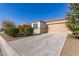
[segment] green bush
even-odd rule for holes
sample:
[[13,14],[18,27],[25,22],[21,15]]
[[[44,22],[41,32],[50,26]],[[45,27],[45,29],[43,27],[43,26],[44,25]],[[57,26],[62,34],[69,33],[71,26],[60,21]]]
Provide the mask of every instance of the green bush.
[[73,25],[72,29],[73,35],[77,38],[79,38],[79,25],[78,24],[74,24],[76,25]]
[[14,37],[17,36],[18,32],[19,34],[19,29],[17,28],[6,28],[4,31],[5,33],[9,35]]
[[24,30],[24,34],[28,36],[32,35],[33,33],[33,28],[25,28]]

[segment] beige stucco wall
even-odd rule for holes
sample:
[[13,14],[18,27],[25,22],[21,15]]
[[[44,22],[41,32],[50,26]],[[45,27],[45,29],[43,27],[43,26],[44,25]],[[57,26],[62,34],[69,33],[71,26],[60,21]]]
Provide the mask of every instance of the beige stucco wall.
[[[70,33],[72,32],[68,30],[68,28],[65,23],[68,21],[65,20],[61,20],[57,21],[53,21],[45,23],[41,22],[36,22],[32,23],[32,28],[34,23],[38,23],[38,28],[36,29],[34,29],[34,33],[38,33],[51,32],[63,32]],[[43,27],[45,25],[48,27]]]
[[34,34],[38,34],[47,32],[48,31],[48,27],[46,23],[44,22],[43,22],[37,21],[39,22],[33,22],[32,25],[33,28],[33,24],[37,23],[38,24],[38,28],[34,28]]
[[38,28],[34,28],[34,34],[39,34],[40,32],[40,22],[33,22],[31,25],[33,29],[33,24],[37,23],[38,24]]
[[63,21],[50,22],[47,22],[48,26],[48,32],[69,32],[69,31],[65,23],[66,21],[63,20]]
[[44,33],[48,32],[48,25],[46,23],[42,22],[40,22],[40,33]]

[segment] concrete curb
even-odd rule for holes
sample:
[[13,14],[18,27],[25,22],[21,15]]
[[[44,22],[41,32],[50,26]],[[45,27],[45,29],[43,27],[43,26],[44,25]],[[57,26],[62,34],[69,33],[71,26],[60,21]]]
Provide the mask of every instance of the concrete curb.
[[1,35],[0,38],[0,46],[3,56],[21,56],[7,43],[9,42],[5,41],[5,40]]

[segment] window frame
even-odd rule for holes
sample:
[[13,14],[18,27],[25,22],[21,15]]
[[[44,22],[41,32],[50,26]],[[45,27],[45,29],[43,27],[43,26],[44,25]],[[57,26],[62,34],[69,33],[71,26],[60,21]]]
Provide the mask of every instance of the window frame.
[[36,23],[34,23],[33,26],[33,28],[38,28],[38,24]]

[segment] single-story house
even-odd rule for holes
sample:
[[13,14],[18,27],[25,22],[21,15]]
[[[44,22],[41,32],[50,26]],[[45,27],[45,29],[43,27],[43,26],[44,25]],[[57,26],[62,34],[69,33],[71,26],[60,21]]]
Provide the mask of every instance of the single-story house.
[[68,22],[66,20],[62,19],[56,19],[54,20],[50,20],[45,22],[43,21],[38,21],[32,22],[32,26],[34,29],[34,33],[37,34],[38,34],[46,32],[70,32],[68,29],[68,28],[65,23]]

